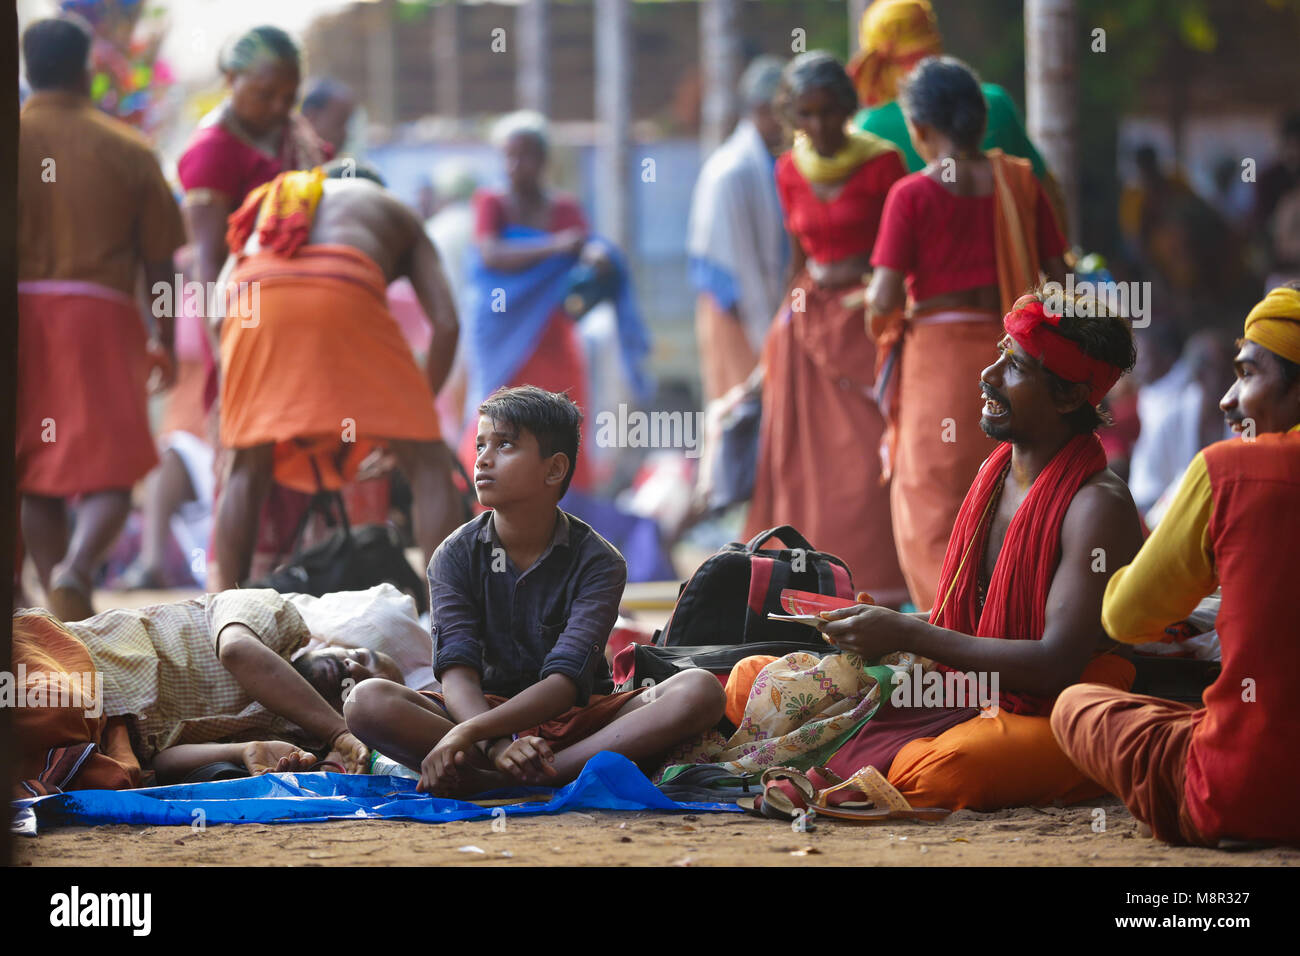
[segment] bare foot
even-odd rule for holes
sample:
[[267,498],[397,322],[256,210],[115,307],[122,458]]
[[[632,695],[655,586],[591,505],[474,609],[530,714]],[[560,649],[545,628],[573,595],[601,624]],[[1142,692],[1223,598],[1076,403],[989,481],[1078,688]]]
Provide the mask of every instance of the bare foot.
[[456,799],[466,799],[478,794],[490,791],[519,785],[519,781],[508,775],[494,769],[490,770],[474,766],[457,767],[458,783],[448,790],[447,796]]
[[51,585],[47,598],[50,610],[63,622],[74,622],[84,620],[95,615],[91,600],[92,584],[71,569],[56,565],[51,577]]

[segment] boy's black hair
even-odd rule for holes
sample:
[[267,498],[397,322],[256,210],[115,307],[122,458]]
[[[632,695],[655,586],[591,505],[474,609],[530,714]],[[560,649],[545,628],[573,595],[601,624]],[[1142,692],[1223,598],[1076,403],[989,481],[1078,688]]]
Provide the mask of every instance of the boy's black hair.
[[904,83],[899,93],[900,106],[911,121],[928,125],[951,139],[957,147],[967,150],[978,150],[984,137],[987,118],[987,105],[977,75],[969,66],[956,58],[945,56],[931,56],[921,60]]
[[73,89],[83,82],[88,68],[92,35],[89,27],[80,16],[66,14],[56,17],[38,20],[29,25],[22,35],[22,45],[28,82],[32,90],[57,89]]
[[580,445],[583,414],[576,404],[564,393],[553,393],[532,385],[525,385],[512,388],[500,388],[479,406],[478,413],[489,418],[495,423],[504,423],[515,429],[528,431],[537,439],[540,456],[544,459],[562,451],[568,459],[569,466],[560,489],[560,499],[567,491],[575,469]]

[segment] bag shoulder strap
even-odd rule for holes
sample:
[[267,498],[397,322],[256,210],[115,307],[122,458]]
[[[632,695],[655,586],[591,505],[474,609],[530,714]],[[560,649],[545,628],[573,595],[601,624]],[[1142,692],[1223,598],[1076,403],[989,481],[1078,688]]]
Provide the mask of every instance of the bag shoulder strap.
[[325,488],[319,465],[313,455],[309,459],[317,487],[295,529],[291,554],[296,557],[302,553],[302,543],[308,523],[314,514],[321,514],[331,526],[338,522],[347,538],[352,538],[352,531],[344,499],[339,491],[330,491]]
[[800,549],[811,552],[815,549],[796,529],[788,525],[783,525],[768,529],[754,536],[745,546],[745,550],[751,554],[761,549],[766,542],[772,538],[777,538],[790,549]]

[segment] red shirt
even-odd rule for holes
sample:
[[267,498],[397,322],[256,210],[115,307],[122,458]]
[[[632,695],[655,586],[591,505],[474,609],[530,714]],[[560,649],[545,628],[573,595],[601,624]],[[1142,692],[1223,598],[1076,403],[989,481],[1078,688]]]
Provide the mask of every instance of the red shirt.
[[850,175],[834,198],[828,201],[820,199],[794,165],[793,154],[786,152],[776,162],[776,183],[788,230],[797,240],[808,257],[824,264],[870,252],[880,223],[886,195],[894,183],[904,176],[905,168],[897,151],[891,150],[862,164]]
[[288,142],[293,131],[286,129],[285,142],[279,157],[271,157],[247,143],[218,123],[199,127],[191,137],[177,164],[177,174],[184,191],[207,189],[223,194],[231,199],[233,209],[238,209],[249,192],[287,170],[311,168],[333,156],[333,147],[305,131],[306,121],[296,114],[288,122],[298,125],[297,135],[309,139],[311,148]]
[[1208,551],[1223,595],[1216,623],[1222,650],[1222,673],[1203,694],[1204,704],[1189,747],[1184,792],[1187,808],[1198,832],[1211,840],[1224,836],[1300,843],[1300,825],[1296,813],[1300,789],[1295,760],[1300,734],[1300,649],[1296,638],[1294,544],[1300,537],[1300,433],[1258,435],[1254,441],[1232,440],[1215,443],[1203,451],[1214,502],[1208,526]]
[[[474,234],[477,239],[499,236],[508,223],[503,194],[484,189],[474,193],[473,204],[475,216]],[[575,199],[563,194],[556,194],[551,200],[546,231],[553,233],[570,228],[588,229],[584,214]]]
[[[923,301],[945,293],[998,285],[994,236],[994,196],[956,196],[940,183],[919,172],[904,177],[890,191],[886,200],[871,264],[906,273],[908,291],[914,301]],[[1036,239],[1040,262],[1061,255],[1067,245],[1040,184],[1036,210]]]

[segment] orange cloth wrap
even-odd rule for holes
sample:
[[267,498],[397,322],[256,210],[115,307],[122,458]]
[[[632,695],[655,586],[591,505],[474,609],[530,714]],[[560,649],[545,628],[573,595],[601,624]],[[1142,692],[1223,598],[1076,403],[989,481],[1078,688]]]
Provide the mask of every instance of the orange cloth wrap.
[[1029,160],[1007,155],[1001,149],[991,149],[986,154],[991,164],[994,177],[994,236],[998,282],[1003,314],[1011,312],[1017,300],[1039,284],[1042,265],[1038,256],[1037,198],[1040,188]]
[[350,444],[349,466],[341,475],[325,474],[327,486],[336,487],[351,476],[369,444],[391,439],[431,441],[441,438],[433,394],[386,303],[384,278],[376,263],[356,249],[339,245],[308,245],[291,258],[261,252],[244,258],[231,275],[229,295],[232,304],[221,335],[221,442],[228,449],[275,443],[275,481],[301,491],[317,490],[309,459],[316,453],[318,463]]
[[770,655],[755,655],[741,659],[732,669],[726,682],[724,690],[726,701],[725,713],[726,719],[736,726],[741,724],[752,687],[760,671],[778,658]]
[[[1103,795],[1107,791],[1077,769],[1055,740],[1048,717],[1017,714],[1001,709],[992,717],[976,716],[937,736],[908,742],[896,755],[887,777],[913,805],[987,811],[1015,806],[1046,805],[1058,801],[1069,804]],[[1094,658],[1081,675],[1080,682],[1100,684],[1127,692],[1136,674],[1132,663],[1111,653]]]
[[[141,767],[130,745],[126,720],[103,716],[104,700],[94,700],[96,668],[86,646],[56,620],[42,614],[20,614],[13,617],[13,670],[24,666],[26,681],[15,689],[28,700],[38,684],[45,684],[46,706],[22,706],[14,708],[15,736],[18,746],[15,797],[26,797],[76,789],[126,789],[140,786]],[[60,675],[77,675],[82,696],[76,706],[52,706],[59,693]]]

